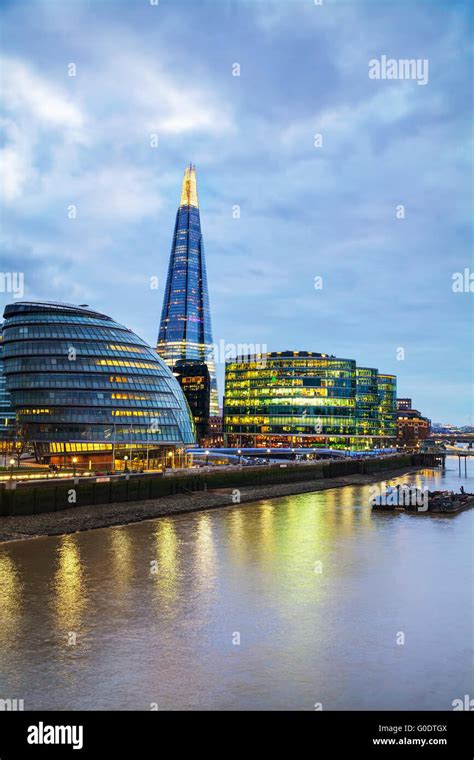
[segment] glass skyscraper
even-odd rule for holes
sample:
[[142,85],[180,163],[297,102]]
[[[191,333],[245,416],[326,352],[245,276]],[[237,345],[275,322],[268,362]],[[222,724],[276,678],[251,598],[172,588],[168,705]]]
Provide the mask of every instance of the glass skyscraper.
[[177,361],[196,360],[207,364],[211,379],[210,415],[217,415],[219,410],[217,385],[214,358],[208,289],[203,241],[201,230],[195,166],[191,165],[185,170],[179,207],[177,212],[160,325],[157,346],[157,352],[168,365],[175,371]]

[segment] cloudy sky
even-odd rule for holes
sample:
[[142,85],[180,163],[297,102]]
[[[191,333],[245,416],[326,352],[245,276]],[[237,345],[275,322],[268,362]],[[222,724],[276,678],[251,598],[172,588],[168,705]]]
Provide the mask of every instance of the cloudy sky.
[[[122,322],[155,345],[173,228],[183,168],[190,161],[196,163],[215,343],[267,345],[268,350],[309,350],[332,353],[397,375],[399,395],[413,397],[415,406],[434,420],[472,425],[472,292],[453,292],[453,273],[472,270],[471,116],[472,102],[470,2],[411,2],[282,0],[158,0],[31,0],[3,0],[0,15],[2,30],[1,116],[2,202],[1,236],[2,272],[24,272],[26,298],[86,303]],[[428,81],[368,78],[370,59],[428,59]],[[12,300],[12,294],[0,292],[1,306]],[[159,277],[159,290],[149,287],[153,277]],[[222,364],[218,372],[223,393]]]

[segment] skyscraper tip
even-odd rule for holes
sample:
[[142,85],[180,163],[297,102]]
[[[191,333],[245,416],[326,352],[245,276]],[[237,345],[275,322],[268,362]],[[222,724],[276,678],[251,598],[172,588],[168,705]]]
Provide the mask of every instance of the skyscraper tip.
[[196,181],[196,167],[190,162],[189,166],[186,166],[184,173],[180,203],[180,207],[185,206],[191,206],[198,208],[197,184]]

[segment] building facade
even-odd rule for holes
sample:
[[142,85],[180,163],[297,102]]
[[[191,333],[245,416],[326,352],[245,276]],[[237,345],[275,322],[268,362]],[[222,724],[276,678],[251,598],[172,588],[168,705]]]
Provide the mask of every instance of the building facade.
[[191,165],[185,169],[179,207],[177,212],[157,345],[157,352],[173,370],[179,360],[193,360],[207,363],[211,381],[211,391],[210,406],[211,414],[218,414],[218,395],[205,258],[203,240],[201,229],[195,167]]
[[410,398],[397,398],[397,411],[410,410],[411,410],[412,406],[412,399]]
[[175,366],[175,375],[178,382],[181,387],[189,405],[193,418],[196,430],[196,434],[199,444],[204,439],[208,432],[210,409],[210,395],[211,385],[209,369],[206,363],[188,360],[187,361],[179,360]]
[[397,409],[396,405],[397,391],[396,376],[392,375],[378,373],[379,416],[380,424],[379,430],[382,437],[396,441],[397,427],[396,421],[397,417]]
[[2,333],[0,330],[0,454],[3,456],[11,451],[14,445],[15,427],[15,422],[16,416],[12,407],[12,403],[10,394],[6,388],[6,378],[3,369],[3,348]]
[[319,353],[283,351],[233,359],[226,363],[226,373],[224,407],[224,433],[226,445],[230,447],[274,447],[299,446],[361,449],[374,448],[389,448],[394,445],[396,436],[395,426],[390,425],[396,414],[395,398],[390,391],[397,387],[388,381],[379,382],[378,370],[356,367],[356,361]]
[[155,466],[177,463],[185,447],[195,443],[194,428],[187,403],[179,385],[168,367],[146,343],[131,331],[105,315],[87,308],[60,303],[36,302],[16,302],[4,308],[3,357],[6,386],[18,418],[34,448],[39,461],[67,464],[76,459],[78,466],[105,466],[109,468]]
[[223,418],[220,414],[219,416],[211,416],[209,419],[208,432],[201,445],[206,448],[222,448],[224,445],[223,422]]
[[[415,449],[419,447],[422,441],[429,437],[431,433],[431,421],[427,418],[421,415],[419,411],[411,407],[411,399],[397,399],[397,417],[396,421],[397,429],[397,443],[400,448],[408,448]],[[400,402],[406,402],[410,402],[408,407],[406,403],[400,404]]]
[[362,438],[367,437],[371,439],[376,439],[380,434],[380,420],[379,397],[378,372],[375,368],[356,367],[356,428],[357,436]]

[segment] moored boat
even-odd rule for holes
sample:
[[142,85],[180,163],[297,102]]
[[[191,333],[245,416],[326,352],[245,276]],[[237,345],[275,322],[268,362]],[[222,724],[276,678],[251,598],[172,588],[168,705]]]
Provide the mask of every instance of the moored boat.
[[405,486],[388,486],[384,493],[373,499],[372,508],[379,511],[407,511],[417,513],[438,513],[453,514],[474,507],[474,494],[467,493],[462,489],[459,494],[452,491],[430,491],[404,485]]

